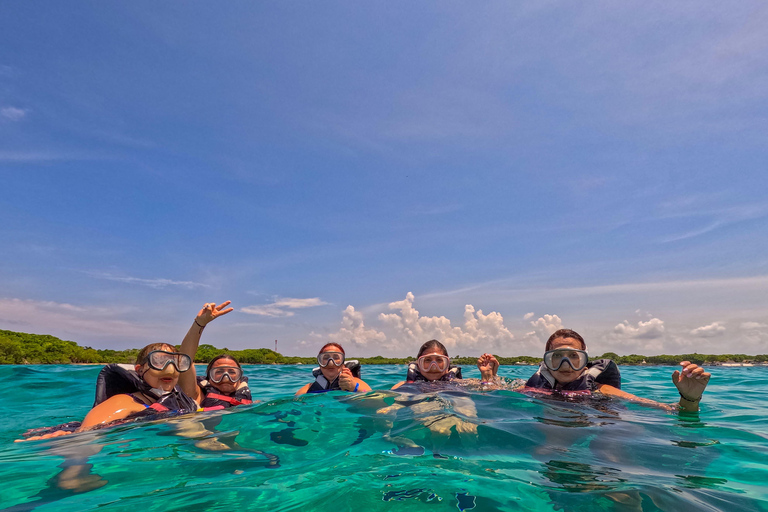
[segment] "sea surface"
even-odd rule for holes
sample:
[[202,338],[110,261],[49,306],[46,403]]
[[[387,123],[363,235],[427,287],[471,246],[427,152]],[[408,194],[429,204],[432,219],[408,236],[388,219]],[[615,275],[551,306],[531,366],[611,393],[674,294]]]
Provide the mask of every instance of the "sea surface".
[[[365,366],[362,376],[375,390],[367,395],[337,392],[293,398],[294,391],[311,380],[311,366],[245,366],[257,404],[158,422],[135,423],[44,441],[14,443],[27,429],[81,420],[92,405],[98,366],[0,366],[0,382],[7,402],[0,420],[0,510],[133,511],[217,510],[302,511],[537,511],[768,511],[768,367],[715,368],[699,414],[671,413],[614,399],[567,401],[527,396],[512,389],[536,369],[528,366],[501,367],[509,389],[484,392],[475,386],[387,391],[406,374],[405,366]],[[679,397],[670,379],[673,367],[621,367],[625,391],[669,404]],[[480,377],[476,368],[464,367],[464,377]]]

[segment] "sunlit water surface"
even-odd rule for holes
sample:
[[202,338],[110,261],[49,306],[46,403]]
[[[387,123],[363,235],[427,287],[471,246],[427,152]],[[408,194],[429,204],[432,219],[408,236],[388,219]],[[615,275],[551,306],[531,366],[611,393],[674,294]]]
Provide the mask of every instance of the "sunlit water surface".
[[[666,511],[679,510],[768,511],[768,422],[766,418],[768,367],[716,369],[698,415],[673,414],[613,400],[573,403],[535,398],[509,390],[483,392],[464,389],[422,393],[412,389],[402,393],[385,391],[405,376],[405,366],[366,366],[362,376],[377,392],[359,395],[338,392],[293,398],[293,392],[310,379],[310,366],[246,366],[257,404],[170,421],[128,424],[47,441],[12,443],[27,429],[81,420],[91,407],[98,366],[0,366],[0,382],[6,391],[6,405],[0,424],[0,510],[130,510],[141,511],[198,510],[405,511],[409,510]],[[669,379],[672,367],[621,367],[625,391],[664,402],[676,402],[677,393]],[[511,379],[530,377],[534,367],[502,367],[499,374]],[[376,411],[396,402],[406,406],[386,415]],[[464,368],[465,377],[479,377],[476,369]]]

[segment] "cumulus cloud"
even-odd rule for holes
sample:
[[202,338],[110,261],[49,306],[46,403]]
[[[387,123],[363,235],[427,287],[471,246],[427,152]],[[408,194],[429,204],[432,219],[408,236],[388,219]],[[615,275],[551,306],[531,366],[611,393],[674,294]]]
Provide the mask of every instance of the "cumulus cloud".
[[342,325],[339,331],[329,336],[330,341],[336,342],[341,344],[348,343],[360,345],[367,345],[373,343],[386,341],[386,335],[382,332],[372,329],[368,329],[365,327],[362,313],[355,310],[354,306],[350,305],[343,311]]
[[714,337],[724,333],[726,329],[721,322],[714,322],[714,323],[704,326],[699,327],[690,331],[690,334],[694,336],[705,337]]
[[545,314],[545,315],[530,323],[534,330],[526,333],[526,338],[532,341],[534,340],[541,341],[542,343],[546,342],[551,335],[556,331],[563,328],[561,319],[556,315]]
[[354,306],[348,306],[344,312],[340,329],[328,337],[334,341],[350,343],[371,347],[386,342],[386,347],[377,348],[378,353],[414,353],[416,348],[429,339],[438,339],[455,355],[458,351],[470,350],[476,353],[488,350],[499,349],[516,338],[504,324],[503,316],[497,312],[486,313],[470,304],[465,305],[462,324],[454,325],[446,316],[422,316],[414,306],[415,297],[410,291],[403,300],[393,302],[387,305],[391,313],[381,313],[374,321],[378,324],[374,327],[366,326],[361,312],[355,310]]
[[3,107],[0,111],[0,116],[11,121],[18,121],[25,117],[27,110],[21,109],[14,107],[10,106],[8,107]]
[[280,298],[269,304],[248,306],[241,309],[240,311],[250,314],[272,317],[290,317],[295,315],[294,309],[301,309],[326,305],[329,303],[322,301],[319,297],[313,298]]
[[523,317],[524,320],[527,320],[533,317],[534,315],[533,311],[528,313],[526,313]]
[[477,347],[490,350],[492,346],[497,347],[506,342],[511,342],[515,337],[504,325],[502,315],[496,312],[486,314],[470,305],[465,305],[463,326],[453,326],[450,320],[444,316],[422,316],[413,306],[415,296],[409,291],[404,300],[390,303],[388,308],[397,312],[389,314],[381,313],[378,320],[392,333],[390,338],[407,347],[417,346],[430,339],[437,339],[450,348],[473,349]]
[[613,333],[621,337],[643,339],[656,339],[662,337],[665,331],[664,322],[657,318],[653,318],[645,322],[641,321],[635,326],[626,321],[614,326]]

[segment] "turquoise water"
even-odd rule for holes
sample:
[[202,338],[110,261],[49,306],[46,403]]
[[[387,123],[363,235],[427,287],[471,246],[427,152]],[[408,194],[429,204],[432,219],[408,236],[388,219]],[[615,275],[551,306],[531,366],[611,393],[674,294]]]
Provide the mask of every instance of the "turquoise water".
[[[6,391],[6,409],[0,424],[0,510],[106,510],[239,510],[363,511],[454,510],[621,511],[681,510],[768,511],[768,422],[765,414],[768,392],[760,385],[768,379],[768,367],[716,368],[699,415],[678,415],[612,400],[583,403],[542,400],[506,390],[490,392],[451,390],[419,394],[378,391],[367,395],[332,393],[293,398],[292,393],[311,378],[309,366],[246,366],[257,405],[169,421],[127,425],[45,441],[13,443],[27,429],[82,419],[91,406],[98,366],[0,366],[0,382]],[[678,396],[669,379],[671,367],[621,367],[625,391],[668,403]],[[405,366],[367,366],[362,376],[375,389],[386,390],[405,376]],[[530,377],[533,367],[501,367],[499,374],[512,379]],[[376,411],[396,402],[406,406],[386,415]],[[465,377],[479,377],[476,369],[465,368]]]

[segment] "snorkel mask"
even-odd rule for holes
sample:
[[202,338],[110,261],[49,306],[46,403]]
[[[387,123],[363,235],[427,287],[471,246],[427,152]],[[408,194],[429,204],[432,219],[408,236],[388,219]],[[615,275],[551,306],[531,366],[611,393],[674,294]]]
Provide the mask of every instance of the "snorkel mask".
[[551,371],[557,371],[561,369],[562,365],[566,363],[575,371],[579,371],[586,367],[588,360],[588,354],[586,350],[577,349],[568,347],[563,347],[554,350],[546,351],[543,358],[545,366]]

